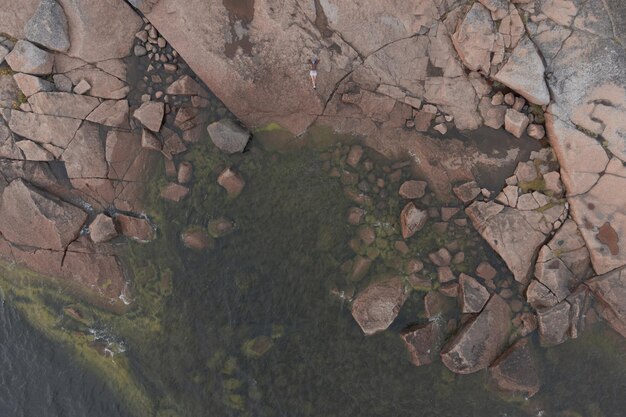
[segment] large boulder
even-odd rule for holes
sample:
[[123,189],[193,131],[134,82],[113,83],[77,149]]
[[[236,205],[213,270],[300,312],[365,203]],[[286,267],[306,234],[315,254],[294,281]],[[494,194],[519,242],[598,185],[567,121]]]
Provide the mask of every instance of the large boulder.
[[6,239],[15,244],[54,250],[64,250],[68,244],[78,237],[81,228],[87,218],[87,214],[81,209],[42,192],[20,179],[16,179],[4,190],[0,204],[0,232]]
[[27,99],[34,113],[74,118],[79,119],[85,119],[100,103],[98,99],[93,97],[62,92],[39,92],[32,95]]
[[541,384],[539,377],[539,372],[536,360],[533,354],[529,339],[525,338],[519,340],[505,351],[489,368],[490,377],[497,387],[501,390],[510,393],[517,394],[521,394],[527,397],[531,397],[539,391]]
[[588,281],[586,283],[593,293],[596,300],[598,301],[600,313],[611,326],[614,329],[624,337],[626,337],[626,268],[622,268],[603,275],[599,276]]
[[433,320],[424,325],[418,325],[410,327],[402,332],[400,336],[404,343],[409,354],[410,360],[415,366],[425,365],[431,363],[437,359],[443,340],[443,327],[439,321]]
[[498,295],[494,293],[480,314],[466,323],[456,336],[448,342],[441,352],[442,361],[452,372],[463,374],[473,373],[488,367],[500,354],[508,341],[511,323],[511,310],[507,303]]
[[480,3],[475,2],[466,15],[451,39],[458,53],[466,67],[473,71],[480,71],[485,74],[489,74],[491,63],[491,55],[494,50],[494,46],[496,39],[496,29],[489,10]]
[[37,75],[46,75],[52,72],[54,60],[54,55],[46,51],[41,49],[29,42],[24,40],[18,40],[13,49],[5,58],[6,61],[13,71]]
[[81,124],[81,120],[77,119],[23,112],[12,109],[9,123],[9,127],[14,133],[42,144],[51,144],[64,149],[72,139]]
[[35,13],[27,23],[24,29],[26,38],[30,41],[41,45],[51,50],[62,52],[67,51],[70,47],[70,43],[68,33],[68,26],[66,17],[63,8],[58,4],[56,0],[42,0]]
[[133,116],[136,119],[144,126],[148,129],[154,132],[159,132],[160,129],[163,122],[164,112],[164,102],[148,101],[141,105],[138,109],[134,111]]
[[352,306],[352,314],[365,335],[370,335],[387,329],[397,316],[402,306],[408,297],[408,293],[404,283],[399,277],[394,276],[384,278],[373,282],[355,296]]
[[221,150],[230,154],[242,152],[245,149],[251,134],[229,119],[223,119],[208,125],[207,130],[213,143]]
[[486,288],[474,278],[461,272],[459,279],[459,296],[462,313],[479,313],[488,301],[490,296]]

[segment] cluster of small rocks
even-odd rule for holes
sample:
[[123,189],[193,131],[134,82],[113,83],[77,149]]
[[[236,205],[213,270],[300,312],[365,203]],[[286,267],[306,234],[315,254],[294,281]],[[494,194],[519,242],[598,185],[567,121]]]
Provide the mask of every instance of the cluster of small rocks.
[[408,128],[413,128],[420,132],[426,132],[432,128],[444,136],[448,131],[448,127],[454,120],[453,116],[444,113],[434,105],[426,103],[423,105],[420,99],[415,99],[409,104],[413,107],[412,118],[406,120],[405,126]]
[[525,133],[532,138],[539,140],[545,138],[545,129],[543,125],[545,121],[543,116],[546,106],[530,105],[522,96],[516,96],[512,91],[505,94],[500,90],[490,97],[483,97],[480,102],[479,109],[484,120],[485,125],[497,129],[504,127],[506,131],[519,138]]

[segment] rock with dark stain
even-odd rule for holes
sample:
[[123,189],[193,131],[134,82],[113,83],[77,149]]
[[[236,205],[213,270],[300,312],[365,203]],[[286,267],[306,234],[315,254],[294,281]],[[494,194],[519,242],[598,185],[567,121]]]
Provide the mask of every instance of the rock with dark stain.
[[618,255],[619,251],[618,243],[619,241],[619,237],[616,232],[608,222],[605,222],[600,228],[596,238],[602,243],[608,247],[612,255]]

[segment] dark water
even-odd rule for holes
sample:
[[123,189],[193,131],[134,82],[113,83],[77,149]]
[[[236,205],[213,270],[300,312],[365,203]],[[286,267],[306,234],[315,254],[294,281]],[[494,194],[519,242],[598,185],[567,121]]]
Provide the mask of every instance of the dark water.
[[102,381],[76,364],[68,353],[59,346],[45,339],[34,329],[7,303],[0,299],[0,416],[5,417],[130,417],[120,402],[105,386]]

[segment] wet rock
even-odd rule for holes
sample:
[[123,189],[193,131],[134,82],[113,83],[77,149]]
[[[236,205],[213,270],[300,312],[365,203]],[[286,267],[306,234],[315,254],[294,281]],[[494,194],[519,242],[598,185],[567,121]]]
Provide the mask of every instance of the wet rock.
[[193,175],[193,166],[190,162],[184,161],[179,164],[177,175],[177,181],[181,184],[185,184],[189,183],[192,179]]
[[453,298],[457,298],[458,296],[459,288],[459,284],[457,283],[453,283],[449,284],[446,284],[441,286],[439,290],[440,293],[448,297]]
[[229,154],[243,152],[248,142],[250,135],[251,134],[239,126],[229,119],[223,119],[208,125],[207,130],[213,143],[221,150]]
[[[140,28],[142,23],[141,19],[126,2],[109,0],[99,1],[71,0],[59,0],[68,21],[70,41],[70,48],[66,53],[71,56],[79,58],[87,62],[94,62],[103,61],[115,58],[123,58],[128,56],[134,40],[134,35]],[[107,42],[101,42],[104,38]]]
[[452,257],[448,249],[444,248],[440,248],[438,251],[430,253],[428,256],[431,262],[437,266],[441,267],[445,267],[450,265]]
[[364,219],[365,215],[365,211],[363,209],[356,207],[352,207],[348,209],[347,223],[351,225],[358,225],[362,223]]
[[403,209],[400,215],[400,220],[403,239],[407,239],[423,228],[426,223],[428,219],[428,215],[426,211],[417,209],[414,204],[410,201]]
[[194,128],[199,127],[208,120],[208,113],[199,108],[191,107],[184,107],[180,108],[176,114],[175,121],[175,126],[184,131],[190,130]]
[[370,335],[387,329],[397,316],[408,295],[403,282],[399,277],[388,277],[372,282],[364,289],[358,293],[352,304],[352,315],[361,328],[365,335]]
[[372,260],[361,256],[356,256],[353,261],[352,271],[351,271],[349,279],[352,281],[359,281],[367,275],[372,264]]
[[179,184],[174,183],[170,183],[160,189],[160,197],[163,199],[178,202],[185,198],[189,193],[189,188]]
[[350,147],[350,149],[346,158],[346,163],[354,168],[356,168],[358,165],[362,157],[364,152],[362,147],[358,145],[354,145]]
[[30,41],[36,43],[54,51],[65,52],[70,48],[70,41],[69,41],[67,20],[62,7],[54,0],[42,0],[34,14],[26,24],[24,29],[25,37]]
[[570,325],[570,305],[567,301],[563,301],[552,307],[540,310],[537,313],[540,342],[542,346],[552,346],[560,344],[566,341],[568,337],[568,332]]
[[375,231],[373,227],[368,225],[361,225],[357,230],[357,235],[366,246],[370,246],[374,243],[376,239],[376,235]]
[[539,377],[538,365],[534,356],[528,338],[524,338],[519,340],[505,351],[489,368],[490,377],[499,389],[509,393],[518,394],[522,394],[528,397],[534,396],[539,390],[541,385]]
[[115,217],[115,221],[119,227],[120,232],[125,236],[139,242],[144,243],[154,240],[156,237],[156,233],[150,222],[144,218],[134,217],[122,214],[117,214]]
[[486,261],[481,261],[479,265],[477,266],[476,270],[476,274],[480,277],[486,280],[492,280],[496,277],[497,271]]
[[505,129],[519,139],[524,133],[529,123],[529,119],[528,116],[513,109],[507,109],[505,116]]
[[588,287],[584,285],[580,285],[574,292],[567,297],[567,301],[570,305],[570,321],[569,336],[573,339],[577,338],[584,330],[586,326],[587,319],[593,298],[592,294]]
[[442,207],[441,209],[441,213],[442,221],[447,222],[459,212],[460,208],[456,207]]
[[227,168],[219,175],[217,181],[219,185],[223,187],[226,191],[229,198],[235,198],[242,192],[245,185],[245,181],[241,175],[237,172],[230,168]]
[[20,73],[12,75],[17,84],[19,88],[24,94],[27,98],[32,95],[41,91],[47,92],[51,91],[55,88],[52,83],[36,76]]
[[587,281],[586,283],[592,292],[599,305],[598,309],[603,318],[607,321],[612,328],[626,338],[626,268],[621,268]]
[[208,231],[211,236],[215,238],[223,237],[231,233],[235,230],[235,223],[231,220],[224,217],[216,218],[208,222]]
[[14,244],[46,249],[59,250],[65,249],[69,243],[78,237],[81,228],[87,218],[87,214],[79,208],[60,200],[37,189],[21,179],[15,179],[4,189],[0,204],[0,233],[8,240]]
[[559,301],[555,294],[550,291],[550,289],[540,282],[532,279],[526,290],[526,299],[529,304],[536,310],[543,309],[555,306]]
[[402,198],[407,199],[416,199],[421,198],[424,196],[427,183],[424,181],[409,180],[404,182],[399,189],[399,194]]
[[499,295],[493,294],[480,314],[466,323],[456,336],[442,349],[441,356],[443,362],[452,372],[464,374],[472,373],[488,367],[500,354],[508,341],[511,323],[511,312],[507,303]]
[[175,155],[185,152],[187,148],[185,144],[178,134],[175,133],[164,128],[163,136],[164,138],[163,149],[163,153],[166,158],[171,159]]
[[203,250],[208,248],[212,248],[214,244],[213,240],[209,237],[206,231],[199,229],[191,229],[186,231],[181,234],[181,240],[185,247],[196,250]]
[[480,284],[477,280],[470,276],[463,273],[461,273],[459,277],[459,295],[462,313],[479,313],[482,309],[489,299],[489,293],[485,287]]
[[129,104],[127,100],[105,100],[94,110],[87,116],[86,120],[89,121],[106,126],[126,129],[130,129],[129,120]]
[[208,98],[209,96],[206,90],[198,83],[189,76],[187,75],[183,75],[178,79],[168,86],[166,90],[166,94],[171,95],[182,95],[199,96],[203,97]]
[[431,321],[424,325],[416,325],[409,328],[400,333],[401,340],[402,339],[409,354],[410,361],[416,366],[420,366],[429,364],[436,360],[443,342],[443,329],[441,325],[438,321]]
[[154,132],[159,132],[163,121],[164,111],[164,102],[159,102],[149,101],[144,103],[133,113],[133,117],[141,122],[142,125]]
[[448,297],[443,295],[437,291],[429,291],[424,298],[424,308],[426,316],[429,320],[438,317],[442,317],[448,314],[452,309],[456,308],[456,304]]
[[437,267],[437,278],[440,283],[446,283],[455,280],[456,278],[450,267],[447,266]]
[[473,71],[480,71],[485,74],[489,74],[491,65],[490,61],[496,38],[496,29],[489,10],[480,3],[476,1],[472,6],[459,26],[458,29],[451,37],[453,43],[455,48],[466,67]]
[[62,92],[38,92],[29,97],[28,101],[34,113],[82,119],[86,118],[100,103],[97,98],[86,96]]
[[550,101],[550,96],[544,80],[545,67],[535,45],[527,36],[523,36],[518,43],[506,64],[493,77],[493,79],[507,86],[526,98],[529,102],[539,105],[547,105]]
[[251,358],[258,358],[262,356],[269,351],[272,347],[274,343],[271,337],[263,335],[255,338],[244,343],[242,349],[245,355]]
[[98,243],[105,242],[114,238],[118,235],[114,222],[112,218],[103,213],[99,213],[95,218],[89,226],[89,236],[93,242]]
[[4,59],[13,71],[36,75],[46,75],[51,73],[52,71],[55,56],[41,49],[29,42],[24,40],[18,40],[13,49]]
[[463,184],[459,186],[453,188],[454,194],[465,204],[472,202],[480,193],[480,188],[475,181],[471,181]]

